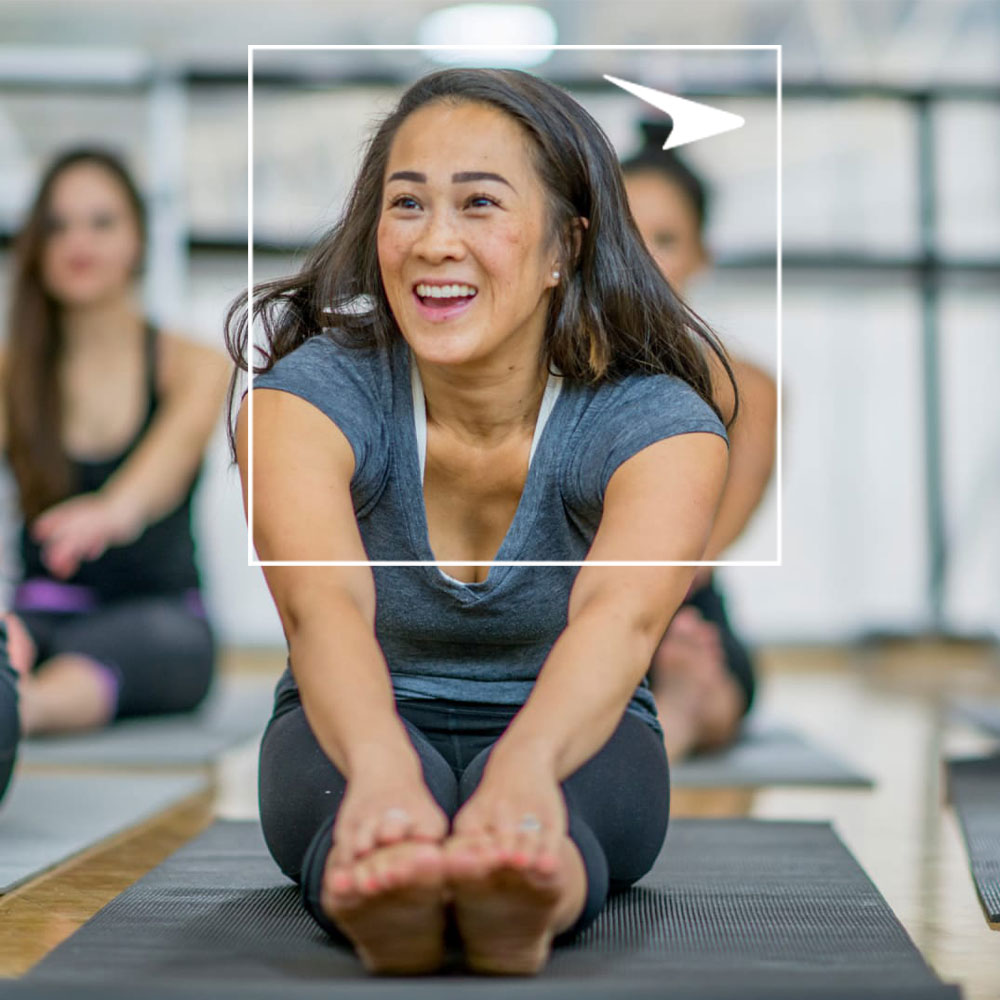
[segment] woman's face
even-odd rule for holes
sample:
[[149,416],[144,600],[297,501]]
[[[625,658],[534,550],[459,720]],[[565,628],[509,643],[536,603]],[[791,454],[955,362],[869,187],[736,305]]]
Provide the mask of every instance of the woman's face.
[[639,171],[625,175],[625,184],[631,210],[643,239],[664,275],[675,289],[682,292],[690,279],[707,265],[707,256],[700,237],[696,211],[686,193],[676,184],[652,171]]
[[47,215],[47,235],[41,261],[43,283],[51,296],[64,306],[82,306],[98,303],[121,293],[130,283],[141,253],[141,242],[138,224],[126,192],[120,183],[108,170],[97,164],[84,162],[70,167],[60,173],[51,187]]
[[386,169],[377,244],[382,279],[392,311],[404,337],[419,358],[430,363],[457,365],[489,359],[510,359],[511,366],[540,356],[550,289],[559,282],[551,273],[561,265],[547,237],[548,213],[544,188],[532,162],[528,138],[514,120],[493,106],[471,103],[454,104],[434,103],[411,114],[395,134]]

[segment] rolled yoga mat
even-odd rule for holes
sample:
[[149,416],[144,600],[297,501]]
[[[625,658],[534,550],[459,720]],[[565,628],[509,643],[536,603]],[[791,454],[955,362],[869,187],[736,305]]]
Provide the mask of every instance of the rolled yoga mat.
[[773,724],[755,720],[746,725],[737,741],[731,746],[718,752],[697,754],[671,768],[671,784],[678,787],[751,787],[767,785],[809,785],[869,788],[874,784],[871,779],[796,731]]
[[228,676],[219,679],[203,705],[193,713],[122,720],[104,729],[79,734],[37,737],[22,741],[19,753],[21,761],[34,764],[60,764],[168,766],[209,764],[227,750],[241,743],[259,737],[271,714],[276,677]]
[[207,785],[201,776],[186,776],[44,775],[16,773],[10,791],[0,807],[0,893],[8,892],[20,884],[105,839],[140,823],[166,808],[198,792]]
[[574,944],[557,949],[546,969],[534,980],[496,980],[457,972],[428,978],[384,980],[370,978],[350,951],[329,941],[301,908],[296,889],[275,869],[256,823],[219,822],[119,896],[38,964],[13,996],[42,997],[59,985],[65,997],[86,996],[69,988],[129,989],[129,984],[156,984],[165,997],[224,995],[308,1000],[331,997],[399,998],[540,996],[550,998],[645,996],[685,1000],[824,997],[846,1000],[953,998],[959,994],[936,978],[867,876],[827,824],[728,820],[675,820],[665,846],[654,870],[635,888],[612,899],[603,914]]
[[947,761],[948,795],[960,822],[970,861],[971,873],[986,915],[991,922],[1000,922],[1000,754],[985,758]]

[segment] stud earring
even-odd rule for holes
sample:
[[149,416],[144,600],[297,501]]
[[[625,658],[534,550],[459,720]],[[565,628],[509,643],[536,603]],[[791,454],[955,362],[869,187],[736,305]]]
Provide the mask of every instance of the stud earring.
[[558,270],[554,270],[553,269],[552,274],[553,279],[558,280],[559,280],[560,276],[560,272]]

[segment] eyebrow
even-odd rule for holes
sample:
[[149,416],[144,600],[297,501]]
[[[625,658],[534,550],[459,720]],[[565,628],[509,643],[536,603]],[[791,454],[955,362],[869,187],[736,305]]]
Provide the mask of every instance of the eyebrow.
[[[513,186],[502,176],[496,173],[479,171],[465,171],[452,174],[452,183],[463,183],[487,180],[497,181],[515,190]],[[427,176],[423,173],[412,171],[396,171],[388,178],[390,182],[394,180],[410,181],[416,183],[427,183]]]

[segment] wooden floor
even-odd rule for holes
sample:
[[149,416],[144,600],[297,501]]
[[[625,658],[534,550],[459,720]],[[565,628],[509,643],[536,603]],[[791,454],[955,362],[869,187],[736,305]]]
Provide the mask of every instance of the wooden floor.
[[[945,754],[988,751],[992,741],[949,720],[945,702],[956,693],[1000,695],[1000,659],[995,648],[974,645],[903,643],[866,648],[781,648],[763,652],[759,709],[793,723],[877,779],[875,791],[790,789],[674,791],[674,816],[742,816],[829,820],[875,882],[928,961],[945,981],[961,983],[967,1000],[996,1000],[1000,995],[1000,925],[988,925],[975,893],[955,818],[944,802],[940,761]],[[213,787],[144,825],[97,846],[0,899],[0,976],[20,976],[118,893],[220,815],[235,818],[255,816],[255,751],[251,746],[231,753],[212,770]],[[231,652],[224,665],[225,670],[280,672],[284,660],[278,652]]]

